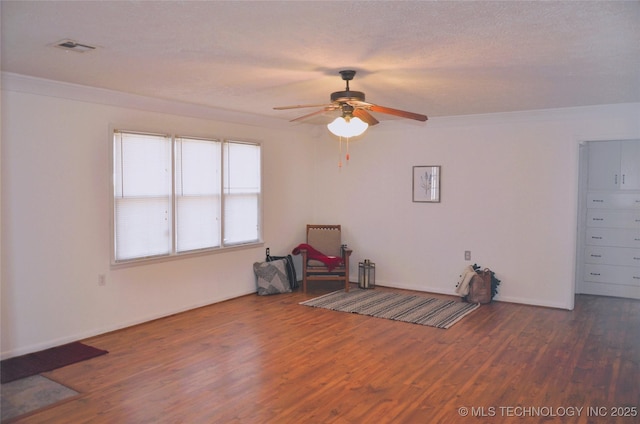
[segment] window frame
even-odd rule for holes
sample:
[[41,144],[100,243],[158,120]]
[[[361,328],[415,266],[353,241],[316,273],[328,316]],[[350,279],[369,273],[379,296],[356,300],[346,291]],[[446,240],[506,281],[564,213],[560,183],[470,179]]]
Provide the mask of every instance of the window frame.
[[[112,126],[109,130],[109,183],[110,227],[109,235],[110,243],[110,264],[112,268],[161,262],[172,260],[252,248],[263,246],[263,214],[264,166],[263,161],[264,155],[262,142],[239,137],[220,137],[196,135],[187,135],[183,132],[177,132],[169,131],[165,132],[124,129],[124,126]],[[170,250],[168,254],[160,254],[152,256],[127,259],[116,259],[116,195],[115,138],[117,133],[137,134],[151,136],[168,137],[170,142],[171,182],[170,207]],[[176,159],[177,139],[183,139],[199,141],[210,141],[220,143],[220,246],[209,247],[183,251],[178,252],[177,239],[177,184],[176,172],[177,168]],[[225,146],[230,143],[251,145],[259,148],[259,181],[257,197],[257,239],[251,241],[226,244],[224,238],[225,216],[224,204],[226,195],[225,190]]]

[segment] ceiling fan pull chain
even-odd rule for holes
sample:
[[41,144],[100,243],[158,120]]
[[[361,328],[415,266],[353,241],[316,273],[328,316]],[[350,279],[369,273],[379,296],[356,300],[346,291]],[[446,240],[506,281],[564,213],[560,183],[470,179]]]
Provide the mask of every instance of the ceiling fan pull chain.
[[346,139],[346,160],[348,165],[350,159],[349,148],[349,142],[350,138],[348,136]]
[[342,136],[339,136],[339,159],[338,166],[341,170],[342,166]]

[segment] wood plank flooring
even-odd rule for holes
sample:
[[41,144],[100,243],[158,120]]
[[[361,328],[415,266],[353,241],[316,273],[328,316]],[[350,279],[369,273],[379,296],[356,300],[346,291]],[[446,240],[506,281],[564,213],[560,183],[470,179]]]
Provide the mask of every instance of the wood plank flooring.
[[[640,301],[592,296],[576,296],[575,311],[569,311],[499,302],[485,305],[447,330],[301,306],[297,303],[328,292],[325,288],[314,288],[308,295],[299,292],[266,297],[246,296],[85,340],[89,345],[108,350],[110,354],[43,374],[82,393],[77,398],[16,420],[20,423],[378,423],[526,423],[549,422],[576,423],[640,423]],[[615,412],[632,415],[636,417],[612,417]]]

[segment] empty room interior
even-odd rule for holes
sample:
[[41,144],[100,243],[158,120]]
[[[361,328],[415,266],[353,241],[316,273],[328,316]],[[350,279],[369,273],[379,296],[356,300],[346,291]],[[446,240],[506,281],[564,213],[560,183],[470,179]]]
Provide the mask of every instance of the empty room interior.
[[[339,1],[1,1],[1,85],[1,316],[0,356],[4,362],[78,341],[108,353],[35,374],[73,392],[68,398],[3,416],[2,423],[423,423],[506,422],[631,423],[639,420],[640,392],[640,2],[634,1]],[[449,324],[437,326],[300,304],[333,295],[420,298],[470,309]],[[466,271],[473,267],[494,272],[489,300],[477,302],[459,290]],[[336,255],[314,251],[309,225],[340,226]],[[327,280],[308,271],[313,255],[342,279]],[[283,290],[261,293],[261,282],[283,275]],[[287,260],[266,261],[266,248],[275,257],[291,256],[295,279],[284,273]],[[4,400],[10,383],[2,384],[4,412],[24,401]]]

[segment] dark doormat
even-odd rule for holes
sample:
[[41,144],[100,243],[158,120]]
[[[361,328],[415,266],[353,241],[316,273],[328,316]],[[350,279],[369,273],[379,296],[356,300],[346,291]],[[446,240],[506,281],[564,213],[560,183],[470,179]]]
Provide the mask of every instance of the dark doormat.
[[108,353],[107,351],[95,348],[84,344],[80,342],[74,342],[68,344],[25,355],[7,359],[0,362],[1,383],[4,384],[19,379],[31,376],[66,366],[71,364],[89,359]]

